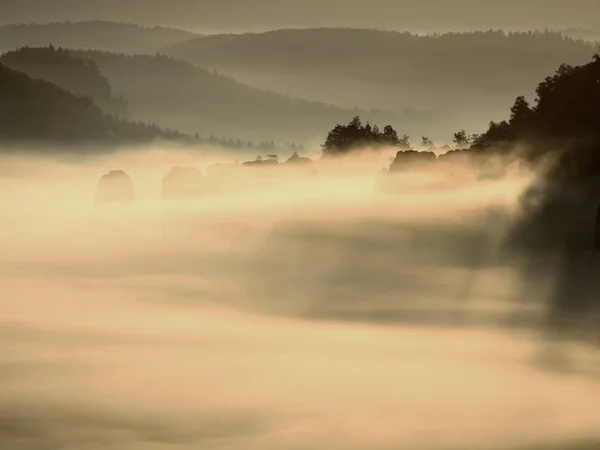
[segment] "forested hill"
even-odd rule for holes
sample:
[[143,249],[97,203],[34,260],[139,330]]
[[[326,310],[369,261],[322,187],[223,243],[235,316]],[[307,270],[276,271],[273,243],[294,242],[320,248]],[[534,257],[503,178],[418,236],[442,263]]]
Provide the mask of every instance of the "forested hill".
[[108,81],[101,73],[94,61],[80,58],[61,48],[56,49],[52,46],[38,48],[23,48],[3,54],[0,58],[0,63],[37,79],[41,79],[54,84],[77,95],[89,97],[105,112],[125,118],[127,114],[125,99],[113,97],[111,86]]
[[246,83],[307,100],[317,100],[342,107],[365,109],[377,108],[398,112],[410,110],[435,112],[435,117],[429,117],[416,126],[401,120],[387,121],[398,124],[412,136],[426,134],[439,141],[459,128],[482,129],[491,120],[498,120],[514,98],[524,92],[531,92],[539,81],[563,63],[578,65],[589,61],[595,50],[592,44],[567,38],[558,33],[540,32],[506,33],[502,31],[455,33],[421,36],[416,34],[357,29],[296,29],[253,34],[206,36],[166,49],[166,53],[218,71]]
[[[132,56],[94,51],[83,51],[73,53],[85,59],[92,59],[108,79],[115,93],[127,100],[129,113],[137,120],[149,121],[190,133],[200,130],[208,130],[217,135],[234,136],[247,140],[259,141],[272,138],[278,141],[304,141],[312,136],[320,136],[326,131],[329,124],[356,115],[356,111],[330,106],[322,103],[299,100],[265,90],[253,88],[221,75],[195,66],[187,62],[164,56],[136,55]],[[389,115],[375,112],[370,113],[362,111],[363,116],[369,119],[389,120]]]
[[105,145],[149,142],[158,139],[169,139],[178,140],[185,139],[184,135],[174,132],[162,130],[155,126],[128,122],[105,115],[90,98],[77,96],[43,80],[37,80],[0,64],[0,142],[9,147],[36,144],[38,150],[42,146],[51,146],[55,148],[68,147],[72,145],[95,144]]
[[13,24],[0,26],[0,51],[6,51],[26,46],[35,47],[43,47],[51,44],[58,47],[64,47],[84,49],[95,49],[115,52],[130,53],[155,53],[158,49],[197,37],[197,35],[183,30],[160,27],[149,27],[132,24],[102,21],[85,21],[81,22],[57,22],[46,24]]
[[504,89],[536,81],[562,63],[581,64],[588,60],[595,51],[592,45],[551,32],[520,32],[508,33],[501,31],[470,32],[427,35],[359,29],[323,29],[284,30],[262,33],[204,36],[166,48],[166,53],[209,67],[222,67],[269,70],[296,71],[303,73],[341,73],[359,80],[421,85],[442,85],[446,88],[474,84],[483,88]]

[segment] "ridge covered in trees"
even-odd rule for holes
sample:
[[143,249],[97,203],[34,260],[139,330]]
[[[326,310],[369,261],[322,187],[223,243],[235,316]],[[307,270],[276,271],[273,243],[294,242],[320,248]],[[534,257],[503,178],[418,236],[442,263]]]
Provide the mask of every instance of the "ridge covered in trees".
[[113,144],[149,142],[156,139],[185,140],[186,136],[176,131],[164,130],[155,125],[128,122],[106,114],[89,98],[74,95],[47,81],[33,79],[27,75],[0,64],[0,130],[0,142],[14,144],[71,145],[87,143],[109,145]]
[[164,46],[173,45],[199,36],[184,30],[156,26],[152,27],[129,23],[94,20],[75,22],[66,21],[42,24],[30,23],[11,24],[0,26],[0,50],[11,50],[23,47],[44,47],[51,44],[58,47],[85,49],[95,49],[115,52],[132,53],[154,53]]
[[124,97],[115,97],[112,92],[112,88],[107,79],[103,75],[97,65],[93,60],[81,58],[64,49],[51,46],[35,48],[24,47],[18,50],[7,52],[0,56],[0,63],[28,75],[33,78],[45,80],[77,95],[91,98],[104,112],[125,118],[127,114],[127,105]]
[[[261,141],[272,139],[279,141],[303,141],[327,130],[327,124],[361,111],[336,107],[322,103],[296,99],[266,90],[254,88],[222,75],[164,55],[128,55],[94,51],[72,51],[75,56],[93,60],[110,83],[116,95],[125,97],[132,118],[156,123],[192,134],[201,129],[205,129],[216,135],[234,135],[244,140]],[[374,111],[367,114],[376,119],[386,117],[386,113]]]
[[9,144],[4,150],[17,147],[21,144],[35,150],[35,146],[71,149],[71,146],[90,145],[105,149],[120,145],[149,143],[158,140],[170,141],[185,145],[199,146],[210,145],[236,150],[248,150],[265,152],[302,150],[303,146],[292,142],[278,144],[272,140],[255,143],[238,139],[211,137],[202,137],[197,133],[192,136],[170,129],[164,129],[153,123],[131,122],[103,112],[90,97],[77,95],[47,81],[33,78],[26,74],[0,64],[0,140],[0,144]]
[[[428,133],[438,141],[459,128],[480,129],[486,126],[488,121],[500,119],[506,107],[506,101],[532,89],[539,81],[562,63],[578,66],[588,61],[597,49],[593,44],[547,31],[509,32],[496,30],[419,35],[413,33],[362,29],[341,29],[320,28],[278,30],[270,32],[206,36],[165,49],[164,53],[213,69],[246,83],[307,100],[317,100],[345,108],[382,109],[395,114],[376,121],[402,123],[406,132],[414,136]],[[429,128],[435,120],[435,129]]]
[[217,69],[271,70],[318,74],[333,73],[364,81],[434,87],[465,86],[473,85],[498,91],[523,87],[545,75],[560,63],[582,64],[593,55],[595,48],[593,44],[564,36],[560,33],[547,31],[507,32],[500,30],[477,31],[422,35],[412,33],[361,29],[289,29],[258,33],[204,36],[167,48],[164,53]]

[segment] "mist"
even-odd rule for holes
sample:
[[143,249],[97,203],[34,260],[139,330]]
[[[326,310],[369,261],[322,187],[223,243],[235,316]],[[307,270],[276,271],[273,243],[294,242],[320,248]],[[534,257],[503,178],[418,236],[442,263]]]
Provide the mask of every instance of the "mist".
[[[183,200],[162,201],[161,180],[173,166],[199,167],[208,186],[211,165],[235,160],[221,150],[198,153],[158,146],[64,162],[16,154],[2,156],[0,176],[0,293],[0,449],[182,449],[193,448],[262,449],[338,448],[361,449],[592,449],[599,441],[600,368],[597,351],[580,339],[553,333],[552,311],[560,277],[560,254],[546,258],[537,269],[544,276],[526,277],[526,265],[506,245],[511,226],[520,219],[522,194],[537,182],[537,173],[509,164],[497,178],[481,179],[469,164],[448,169],[414,171],[393,180],[377,172],[389,162],[389,154],[365,154],[318,165],[317,170],[267,169],[258,176],[238,171],[219,179],[226,189]],[[134,202],[94,204],[99,178],[111,170],[124,170],[134,183]]]

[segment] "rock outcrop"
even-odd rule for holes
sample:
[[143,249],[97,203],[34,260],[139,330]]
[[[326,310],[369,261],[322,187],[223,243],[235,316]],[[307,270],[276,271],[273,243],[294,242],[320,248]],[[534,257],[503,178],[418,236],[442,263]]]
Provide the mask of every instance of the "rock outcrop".
[[96,203],[117,202],[126,202],[133,201],[135,197],[133,184],[128,174],[121,170],[113,170],[104,175],[100,178],[96,198]]
[[163,179],[162,188],[162,198],[165,200],[179,198],[187,198],[200,196],[204,190],[204,178],[200,169],[193,167],[173,167],[170,171]]
[[436,155],[432,152],[422,152],[410,150],[402,151],[397,152],[396,156],[389,169],[389,173],[394,173],[412,170],[416,168],[428,168],[436,163]]

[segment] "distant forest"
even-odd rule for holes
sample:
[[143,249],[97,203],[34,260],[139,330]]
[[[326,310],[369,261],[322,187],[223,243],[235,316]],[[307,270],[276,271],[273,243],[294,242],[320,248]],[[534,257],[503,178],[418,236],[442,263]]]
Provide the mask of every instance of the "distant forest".
[[51,44],[57,47],[84,49],[95,49],[113,52],[126,53],[154,53],[166,45],[173,45],[199,36],[183,30],[161,27],[149,27],[132,24],[101,21],[71,22],[59,22],[44,24],[13,24],[0,26],[0,51],[12,50],[22,47],[45,47]]
[[[94,61],[113,89],[113,96],[127,101],[129,118],[158,124],[192,134],[206,129],[217,135],[256,141],[290,141],[315,143],[326,130],[325,123],[338,122],[356,115],[376,123],[398,123],[410,135],[428,134],[434,141],[442,140],[459,128],[482,129],[489,120],[500,120],[511,99],[525,92],[533,92],[538,81],[564,63],[572,65],[585,64],[597,49],[593,43],[567,37],[575,29],[558,32],[507,32],[496,30],[425,35],[377,30],[316,28],[279,30],[270,32],[204,36],[175,29],[98,21],[77,23],[66,22],[47,24],[8,25],[0,28],[0,49],[15,50],[24,46],[75,49],[82,58]],[[59,84],[76,93],[76,87]],[[107,110],[107,106],[96,97],[97,103]]]
[[[355,117],[348,125],[338,125],[330,131],[323,146],[324,156],[343,154],[361,147],[398,147],[398,153],[393,168],[401,168],[407,159],[435,157],[433,140],[423,135],[419,142],[428,152],[414,152],[408,133],[400,136],[391,124],[379,128],[371,123],[392,123],[385,120],[370,120],[363,123],[357,111],[337,109],[314,103],[289,100],[285,97],[249,88],[228,78],[165,56],[127,56],[95,51],[71,51],[50,46],[43,48],[27,48],[7,53],[0,58],[0,100],[3,106],[0,118],[0,140],[7,142],[38,142],[65,145],[87,142],[112,145],[146,142],[162,139],[197,145],[203,143],[274,154],[274,150],[301,150],[302,146],[289,141],[257,140],[256,144],[246,139],[226,137],[207,126],[198,126],[193,133],[182,133],[175,127],[162,127],[151,121],[145,123],[125,120],[113,112],[105,111],[98,104],[116,99],[112,91],[129,93],[127,107],[135,110],[163,110],[176,115],[178,111],[212,120],[235,123],[236,119],[251,124],[279,116],[272,126],[296,121],[306,128],[330,129],[332,123],[340,123],[339,117]],[[508,119],[492,121],[482,134],[469,135],[461,129],[453,133],[454,148],[442,148],[446,158],[461,155],[486,159],[490,155],[513,155],[520,144],[518,157],[533,164],[543,160],[556,148],[553,176],[572,178],[600,175],[600,57],[597,53],[591,62],[581,65],[562,64],[551,76],[542,77],[535,90],[536,98],[532,105],[524,95],[519,95],[514,102]],[[302,123],[298,113],[311,118]],[[401,124],[402,132],[406,133],[406,124]]]
[[[282,30],[253,34],[205,36],[164,49],[166,53],[221,72],[254,86],[265,87],[302,98],[317,99],[343,107],[375,108],[399,112],[411,110],[430,112],[430,118],[412,123],[409,132],[413,134],[429,133],[437,140],[458,127],[479,128],[485,126],[485,119],[499,119],[507,106],[507,98],[514,98],[522,92],[531,92],[539,80],[556,69],[562,63],[573,65],[584,64],[596,51],[595,45],[579,40],[575,40],[553,32],[506,32],[499,30],[426,35],[358,29],[306,29],[302,30]],[[436,130],[426,125],[436,121]]]
[[75,56],[66,50],[50,46],[42,48],[30,48],[26,47],[15,51],[8,52],[0,56],[0,63],[26,74],[34,78],[48,81],[77,95],[89,97],[106,113],[113,114],[123,118],[127,118],[127,106],[124,98],[113,96],[112,89],[107,79],[103,76],[95,62],[89,59],[83,59]]
[[443,30],[502,28],[511,29],[555,29],[570,24],[590,23],[600,17],[600,6],[596,0],[575,0],[568,3],[564,0],[504,0],[500,1],[476,0],[295,0],[169,0],[3,0],[0,4],[0,18],[6,23],[29,21],[38,22],[65,20],[77,21],[95,19],[111,20],[150,24],[171,24],[176,27],[192,28],[205,32],[241,32],[296,27],[304,28],[325,26],[336,27],[342,26],[380,28],[395,30],[414,30],[420,32]]
[[290,71],[343,74],[356,80],[425,86],[443,86],[447,88],[472,84],[496,90],[523,88],[522,80],[537,80],[560,63],[577,64],[589,59],[596,50],[593,45],[552,32],[507,32],[496,30],[425,35],[371,30],[343,29],[309,29],[305,30],[282,30],[258,34],[204,36],[170,47],[166,52],[171,55],[184,58],[208,67],[283,69]]
[[179,132],[161,129],[155,125],[128,122],[106,114],[89,98],[75,95],[43,80],[36,80],[24,74],[0,64],[0,101],[2,105],[0,109],[0,143],[12,144],[8,148],[33,145],[42,147],[53,146],[55,151],[63,146],[67,147],[89,143],[106,145],[150,142],[159,139],[175,141],[183,141],[189,138]]
[[[31,151],[38,150],[80,152],[87,146],[102,150],[111,150],[123,145],[145,144],[157,141],[167,141],[190,146],[214,146],[231,149],[270,153],[277,151],[291,152],[304,149],[302,145],[292,142],[278,143],[271,140],[256,142],[196,133],[192,136],[175,130],[162,128],[154,123],[132,122],[105,112],[96,104],[93,98],[69,91],[50,82],[35,78],[4,65],[2,57],[0,65],[0,144],[3,150],[26,148]],[[76,71],[89,76],[89,86],[100,86],[99,92],[111,92],[102,77],[96,77],[94,62],[88,61],[82,66],[82,60],[71,56],[63,50],[45,49],[41,52],[26,50],[22,53],[8,54],[6,59],[12,62],[35,55],[37,60],[40,55],[58,57],[72,65]],[[82,68],[94,68],[88,72]]]
[[315,138],[326,131],[326,124],[359,113],[381,120],[387,116],[383,112],[342,109],[316,102],[297,100],[278,94],[244,85],[232,79],[166,56],[128,55],[96,51],[70,50],[51,46],[32,48],[27,47],[5,53],[0,59],[1,63],[34,77],[46,80],[74,93],[92,98],[106,112],[124,118],[154,123],[190,134],[211,134],[236,137],[248,141],[267,141],[271,140],[303,142],[311,138]]
[[326,131],[327,124],[357,113],[381,120],[389,116],[383,112],[345,109],[319,103],[293,99],[289,97],[264,90],[252,88],[222,75],[194,66],[187,62],[160,55],[126,55],[95,51],[73,51],[73,55],[94,61],[109,81],[115,94],[126,99],[131,117],[137,120],[153,122],[189,133],[206,130],[215,135],[233,136],[252,141],[269,140],[302,142],[317,137]]

